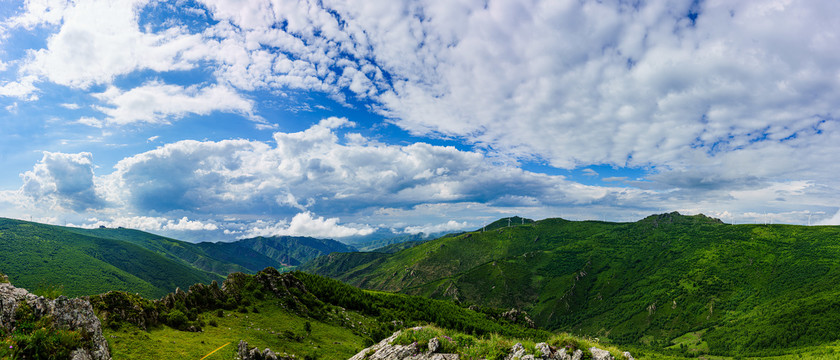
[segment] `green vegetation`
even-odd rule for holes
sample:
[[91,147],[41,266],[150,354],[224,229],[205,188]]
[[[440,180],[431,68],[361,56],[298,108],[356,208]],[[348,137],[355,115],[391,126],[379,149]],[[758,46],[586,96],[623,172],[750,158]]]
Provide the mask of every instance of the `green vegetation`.
[[359,251],[366,252],[372,252],[370,251],[391,253],[410,247],[414,246],[437,237],[429,237],[425,234],[421,233],[419,234],[410,234],[358,243],[352,243]]
[[333,254],[315,260],[303,269],[328,276],[365,288],[455,300],[463,305],[476,304],[526,310],[541,327],[597,337],[603,342],[642,347],[672,356],[707,354],[731,356],[779,356],[837,341],[840,330],[840,243],[840,227],[828,226],[756,225],[729,225],[701,215],[687,216],[672,213],[652,216],[634,223],[617,223],[547,219],[531,223],[501,220],[479,231],[442,238],[391,254]]
[[81,346],[86,342],[90,342],[89,334],[53,327],[51,317],[37,317],[29,304],[25,302],[18,302],[14,315],[16,321],[14,330],[9,334],[5,334],[0,329],[0,358],[25,359],[64,359],[69,358],[72,351]]
[[121,228],[100,228],[96,229],[62,228],[69,231],[84,235],[128,242],[145,248],[170,259],[223,277],[232,272],[241,272],[254,273],[267,267],[274,267],[280,269],[288,269],[315,258],[333,252],[344,252],[355,251],[355,248],[333,240],[286,236],[272,237],[259,237],[239,240],[234,242],[211,242],[191,243],[168,238],[137,230]]
[[148,297],[159,297],[180,286],[185,287],[195,283],[207,283],[220,277],[159,255],[147,249],[125,241],[87,236],[71,231],[67,228],[0,218],[0,242],[4,249],[0,254],[0,272],[8,274],[13,284],[50,296],[66,295],[70,297],[101,293],[112,290],[137,292]]
[[[244,239],[231,243],[202,243],[196,244],[220,259],[227,259],[232,262],[242,263],[241,254],[250,257],[250,252],[255,252],[271,260],[273,263],[265,263],[249,269],[257,271],[269,266],[276,267],[294,267],[318,257],[334,252],[346,252],[355,251],[355,248],[334,240],[305,237],[282,236],[274,237],[259,237]],[[241,255],[236,257],[233,255]]]
[[244,239],[233,243],[189,243],[135,230],[120,228],[83,229],[57,226],[0,218],[0,245],[4,246],[4,251],[0,252],[0,271],[11,274],[14,285],[32,290],[36,294],[54,298],[60,295],[75,296],[98,294],[113,290],[138,293],[146,297],[160,297],[178,287],[185,288],[196,283],[208,283],[214,280],[221,280],[231,272],[254,273],[266,267],[275,267],[286,270],[318,256],[334,251],[353,251],[353,248],[335,241],[298,237],[281,237]]
[[536,347],[537,342],[543,342],[550,346],[558,349],[565,348],[567,353],[571,355],[574,351],[579,349],[588,355],[588,349],[594,347],[610,351],[611,355],[617,359],[623,359],[622,351],[615,347],[599,343],[593,340],[584,339],[564,333],[542,337],[521,339],[502,336],[495,334],[489,334],[482,336],[475,336],[433,326],[428,326],[417,329],[413,328],[404,330],[393,340],[392,344],[405,345],[416,343],[419,348],[426,349],[432,337],[438,339],[440,347],[436,352],[458,354],[463,359],[473,359],[502,360],[509,354],[511,349],[516,343],[521,343],[527,355],[535,355],[538,359],[542,354]]
[[[144,248],[173,261],[208,272],[216,274],[223,277],[230,273],[240,271],[255,272],[267,266],[271,266],[273,262],[257,253],[246,254],[235,261],[215,257],[199,245],[160,236],[137,230],[122,228],[106,228],[88,229],[65,227],[64,229],[71,232],[92,237],[108,239],[131,243]],[[264,260],[264,264],[259,261]]]
[[546,338],[551,335],[544,331],[525,328],[517,324],[489,319],[486,314],[462,308],[450,302],[405,295],[365,291],[327,278],[299,272],[282,274],[270,268],[253,275],[232,274],[225,282],[223,291],[217,284],[192,286],[188,292],[172,293],[160,300],[152,301],[129,293],[115,292],[89,297],[104,326],[114,358],[154,359],[171,357],[198,358],[227,343],[232,343],[211,358],[231,358],[240,339],[254,346],[306,357],[337,359],[345,358],[407,326],[425,325],[430,322],[443,326],[462,329],[465,336],[494,336],[498,333],[530,339],[537,337]]

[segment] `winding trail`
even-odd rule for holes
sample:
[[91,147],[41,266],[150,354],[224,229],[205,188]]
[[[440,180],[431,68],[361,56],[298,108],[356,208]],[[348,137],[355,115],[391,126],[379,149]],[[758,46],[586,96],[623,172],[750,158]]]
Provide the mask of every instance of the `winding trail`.
[[214,350],[206,355],[200,359],[198,360],[203,360],[210,356],[216,352],[220,350],[226,346],[230,344],[230,342],[227,343]]

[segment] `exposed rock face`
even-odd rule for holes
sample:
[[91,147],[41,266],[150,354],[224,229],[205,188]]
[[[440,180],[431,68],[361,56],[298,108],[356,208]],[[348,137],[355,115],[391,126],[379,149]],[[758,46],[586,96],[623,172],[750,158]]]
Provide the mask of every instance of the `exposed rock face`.
[[[435,353],[440,347],[440,341],[436,338],[430,339],[428,350],[419,348],[417,344],[403,345],[395,345],[391,343],[402,333],[398,331],[389,337],[353,356],[348,360],[456,360],[460,358],[458,354],[449,354]],[[581,349],[575,350],[572,354],[568,354],[566,348],[556,348],[544,343],[538,343],[531,352],[520,343],[516,343],[510,350],[504,360],[582,360],[584,353]],[[589,351],[593,360],[616,360],[608,351],[592,347]],[[628,352],[624,352],[624,357],[631,360],[633,359]],[[413,329],[420,330],[421,326]]]
[[394,345],[390,344],[401,334],[400,330],[389,337],[351,357],[350,360],[401,360],[405,359],[418,360],[458,360],[459,356],[455,354],[448,354],[434,353],[439,345],[439,341],[435,341],[438,345],[431,351],[433,341],[430,341],[428,351],[421,350],[416,344],[404,345]]
[[273,352],[267,348],[261,353],[257,347],[249,348],[248,344],[244,340],[240,340],[238,347],[238,356],[240,360],[286,360],[291,359],[284,357],[280,358]]
[[608,351],[599,349],[595,347],[591,347],[589,350],[592,355],[592,359],[595,360],[614,360],[614,358]]
[[102,334],[100,321],[94,314],[92,306],[86,299],[71,299],[61,296],[53,300],[31,294],[27,290],[15,287],[8,283],[0,283],[0,326],[7,333],[11,333],[16,328],[18,319],[15,318],[18,307],[25,303],[30,307],[36,319],[40,319],[49,316],[53,327],[80,332],[85,338],[85,347],[74,350],[71,356],[72,359],[111,360],[109,348],[107,342]]
[[535,328],[536,326],[534,322],[526,312],[513,308],[508,311],[502,314],[501,313],[501,318],[505,319],[514,323],[520,324],[527,327],[531,328]]

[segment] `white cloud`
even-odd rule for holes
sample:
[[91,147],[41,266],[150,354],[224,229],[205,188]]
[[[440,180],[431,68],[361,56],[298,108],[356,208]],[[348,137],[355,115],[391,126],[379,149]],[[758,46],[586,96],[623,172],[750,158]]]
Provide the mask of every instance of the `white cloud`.
[[175,220],[162,217],[144,216],[118,216],[107,220],[102,220],[95,218],[88,219],[86,222],[80,225],[68,224],[70,226],[77,226],[85,228],[97,228],[101,226],[112,228],[121,227],[149,231],[214,231],[220,228],[214,223],[204,222],[196,220],[190,220],[186,217]]
[[831,218],[825,219],[816,223],[816,225],[840,225],[840,209],[837,210],[837,211]]
[[595,177],[599,176],[599,173],[594,170],[593,170],[589,168],[585,168],[587,169],[583,169],[582,172],[585,176],[591,176]]
[[0,96],[12,97],[28,101],[33,101],[38,100],[37,89],[34,85],[36,78],[32,76],[25,76],[16,81],[3,82],[0,86]]
[[[632,6],[607,2],[568,3],[545,1],[522,3],[433,4],[326,2],[233,2],[206,1],[215,19],[226,20],[214,30],[225,39],[218,44],[226,49],[218,75],[245,90],[257,87],[305,88],[334,94],[342,89],[373,100],[394,123],[416,134],[444,134],[520,157],[545,159],[557,167],[571,168],[593,164],[647,167],[681,171],[698,166],[712,167],[725,155],[741,165],[724,171],[764,172],[766,177],[788,178],[797,172],[776,165],[766,172],[761,164],[745,160],[756,154],[782,156],[782,163],[794,163],[816,147],[777,143],[793,135],[826,143],[828,132],[808,132],[836,114],[840,91],[839,65],[830,40],[840,36],[829,14],[837,11],[837,4],[796,1],[777,8],[766,8],[762,2],[702,2],[696,22],[686,17],[693,2],[647,2]],[[771,145],[758,140],[765,134]],[[270,25],[284,23],[282,31]]]
[[111,106],[98,106],[97,109],[107,115],[106,123],[120,125],[135,123],[168,123],[187,114],[193,114],[206,115],[214,111],[233,112],[242,114],[257,122],[265,123],[264,119],[254,114],[253,109],[254,105],[252,100],[246,99],[229,87],[219,85],[185,87],[165,84],[157,81],[153,81],[126,91],[121,90],[115,87],[110,87],[104,92],[93,95]]
[[402,231],[409,234],[416,234],[420,233],[429,234],[434,234],[444,232],[460,230],[464,230],[469,226],[467,222],[459,222],[452,220],[447,221],[449,222],[438,224],[431,224],[416,226],[408,226]]
[[23,183],[21,190],[23,194],[38,202],[47,204],[47,208],[65,208],[79,211],[104,207],[103,201],[97,193],[94,182],[93,167],[90,153],[67,154],[61,153],[44,152],[43,158],[34,166],[33,170],[24,172],[21,176]]
[[481,153],[462,151],[452,148],[419,143],[403,146],[369,142],[358,134],[350,143],[341,143],[335,132],[339,127],[352,125],[345,118],[328,118],[302,132],[274,134],[275,147],[259,141],[229,140],[217,142],[181,141],[124,159],[117,164],[115,173],[105,176],[110,199],[115,202],[124,201],[140,211],[164,212],[177,209],[199,210],[206,213],[262,211],[269,207],[281,214],[304,209],[323,214],[353,214],[370,207],[392,206],[403,207],[428,202],[490,202],[509,203],[512,198],[525,199],[533,206],[546,205],[588,203],[619,194],[644,194],[640,190],[594,187],[573,183],[561,177],[530,173],[512,166],[491,164]]
[[59,105],[70,110],[77,110],[81,108],[78,104],[74,103],[63,103]]
[[28,60],[20,67],[23,73],[39,76],[58,84],[82,88],[87,88],[93,84],[108,84],[117,76],[139,70],[167,71],[192,69],[200,56],[196,57],[194,51],[201,46],[202,40],[199,35],[191,34],[176,26],[157,33],[141,31],[138,24],[138,10],[147,5],[148,0],[109,1],[83,0],[70,2],[52,1],[51,11],[41,11],[44,7],[34,1],[27,4],[26,11],[10,23],[31,26],[41,23],[60,25],[60,29],[48,39],[46,48],[32,51]]
[[269,223],[261,221],[255,223],[239,238],[246,238],[260,236],[281,236],[285,235],[296,236],[307,236],[319,238],[339,238],[352,236],[367,235],[373,233],[376,229],[366,225],[359,225],[355,224],[345,225],[339,225],[339,218],[332,218],[316,217],[310,212],[301,212],[294,216],[289,224],[284,221],[273,223]]
[[[694,1],[651,1],[642,3],[533,1],[476,3],[385,1],[202,1],[214,23],[191,28],[173,17],[164,24],[139,25],[141,8],[166,5],[144,1],[30,1],[23,14],[0,26],[56,29],[45,47],[11,63],[19,66],[17,79],[0,82],[0,96],[36,101],[41,83],[51,82],[79,89],[95,89],[104,118],[81,117],[78,122],[96,127],[121,124],[168,123],[185,116],[220,111],[246,115],[261,129],[273,128],[255,112],[260,105],[241,93],[256,90],[315,90],[342,102],[353,95],[413,134],[450,137],[478,146],[476,152],[420,143],[400,146],[377,143],[355,133],[339,138],[338,129],[351,123],[336,117],[298,133],[277,132],[273,143],[247,140],[181,141],[123,159],[112,173],[91,180],[113,204],[137,211],[248,214],[259,210],[283,217],[309,212],[353,221],[379,209],[415,209],[427,203],[462,214],[481,203],[483,216],[513,210],[547,214],[577,206],[587,208],[585,216],[602,216],[611,211],[625,219],[659,207],[690,212],[715,212],[743,218],[762,209],[792,221],[804,222],[802,208],[833,213],[838,199],[840,124],[835,117],[840,103],[840,70],[835,43],[839,35],[832,16],[840,11],[836,2],[789,1],[780,3],[703,1],[695,22],[686,16]],[[599,164],[642,168],[648,174],[610,187],[580,185],[564,177],[532,173],[516,167],[516,159],[532,159],[570,169]],[[115,87],[113,79],[143,70],[161,73],[199,68],[206,70],[200,84],[168,84],[156,79],[134,88]],[[85,194],[29,192],[69,207],[85,207]],[[52,189],[54,181],[36,166],[28,186]],[[405,214],[406,226],[430,223]],[[435,218],[433,224],[446,223],[449,219]]]

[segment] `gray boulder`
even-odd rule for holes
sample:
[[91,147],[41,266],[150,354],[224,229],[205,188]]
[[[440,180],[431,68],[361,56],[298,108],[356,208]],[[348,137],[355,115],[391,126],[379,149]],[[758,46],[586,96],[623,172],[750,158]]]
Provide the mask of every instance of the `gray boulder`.
[[592,355],[592,359],[595,360],[614,360],[614,357],[606,350],[599,349],[595,347],[591,347],[589,350]]
[[285,357],[278,357],[274,352],[267,348],[260,352],[258,347],[250,348],[245,340],[240,340],[238,347],[237,355],[240,360],[290,360],[293,358]]
[[9,283],[0,283],[0,327],[7,333],[13,332],[17,325],[16,312],[19,306],[24,303],[30,307],[36,319],[48,316],[52,318],[53,327],[79,332],[90,337],[90,341],[86,347],[75,349],[71,355],[71,359],[88,360],[111,360],[110,352],[107,341],[102,334],[101,323],[95,315],[91,303],[83,299],[68,299],[65,295],[53,300],[31,294],[27,290],[15,287]]
[[[391,343],[401,334],[400,330],[389,337],[372,346],[361,351],[348,360],[401,360],[405,359],[418,360],[460,360],[458,354],[446,354],[436,353],[432,352],[433,342],[438,342],[435,351],[439,350],[439,342],[434,339],[430,340],[428,348],[424,349],[419,348],[417,344],[401,345],[396,345]],[[418,330],[420,327],[413,329]]]

